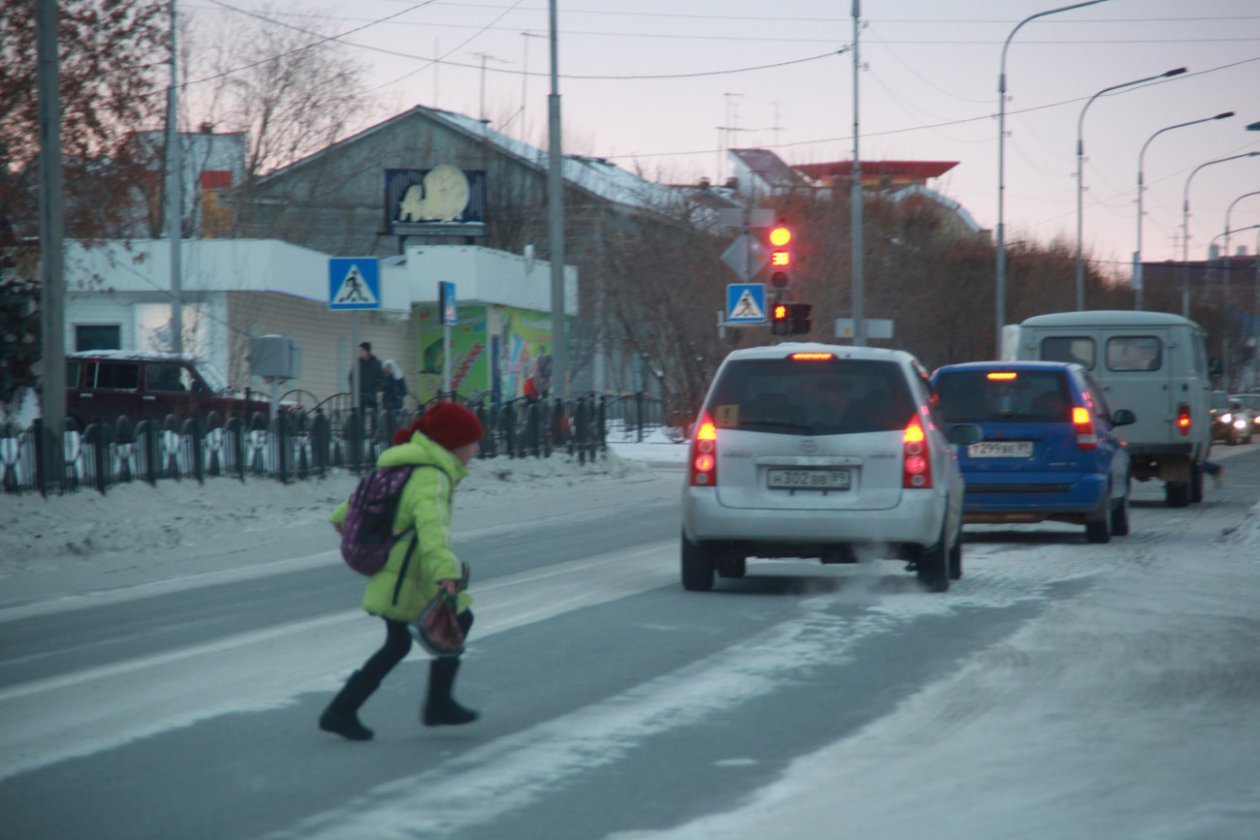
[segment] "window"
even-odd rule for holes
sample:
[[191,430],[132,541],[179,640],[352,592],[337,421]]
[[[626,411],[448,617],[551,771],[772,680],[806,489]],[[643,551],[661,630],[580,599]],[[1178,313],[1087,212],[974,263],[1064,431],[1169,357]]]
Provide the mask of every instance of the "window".
[[166,392],[187,392],[191,390],[191,377],[188,371],[183,365],[176,363],[150,363],[146,366],[145,381],[145,391]]
[[986,370],[942,373],[937,382],[938,407],[945,421],[950,423],[1011,422],[1065,422],[1069,420],[1072,402],[1063,373],[1055,371],[1019,371],[1008,379],[990,379]]
[[104,350],[114,350],[121,349],[120,332],[120,325],[102,325],[76,324],[74,328],[75,332],[75,351]]
[[1088,337],[1052,337],[1043,339],[1041,347],[1041,359],[1048,361],[1071,362],[1078,363],[1088,369],[1093,369],[1095,362],[1095,347],[1093,339]]
[[1162,366],[1162,344],[1158,338],[1153,336],[1119,336],[1109,338],[1106,345],[1106,363],[1109,370],[1121,372],[1146,371],[1158,371]]
[[136,390],[139,383],[139,365],[135,363],[111,362],[100,362],[97,366],[97,373],[95,387],[102,390]]
[[868,360],[795,361],[784,359],[750,359],[733,362],[725,367],[708,407],[718,427],[792,434],[821,435],[903,430],[916,410],[908,379],[898,363]]

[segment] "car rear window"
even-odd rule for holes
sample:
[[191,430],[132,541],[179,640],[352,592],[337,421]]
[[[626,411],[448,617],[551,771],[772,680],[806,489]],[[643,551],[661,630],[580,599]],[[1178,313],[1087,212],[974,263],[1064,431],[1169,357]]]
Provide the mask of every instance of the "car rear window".
[[935,387],[938,398],[938,408],[945,422],[1066,422],[1071,420],[1070,410],[1072,405],[1064,371],[994,371],[978,370],[943,372],[938,376]]
[[833,357],[825,360],[761,359],[734,360],[723,367],[706,407],[718,428],[809,435],[850,434],[904,429],[915,412],[915,405],[901,365],[891,361],[838,359]]

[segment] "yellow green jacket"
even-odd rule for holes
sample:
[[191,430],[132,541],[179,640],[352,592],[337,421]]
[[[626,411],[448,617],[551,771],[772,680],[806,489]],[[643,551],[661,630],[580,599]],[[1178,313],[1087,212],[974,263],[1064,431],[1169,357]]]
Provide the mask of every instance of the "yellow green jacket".
[[[385,450],[378,459],[377,467],[415,466],[403,489],[394,524],[394,534],[405,534],[394,545],[384,568],[368,580],[362,600],[362,607],[371,614],[402,621],[413,621],[437,593],[439,580],[461,578],[462,568],[450,545],[450,520],[455,487],[467,474],[467,470],[456,455],[417,432],[409,442]],[[329,521],[338,526],[345,520],[348,500],[333,511]],[[459,611],[465,611],[472,601],[467,591],[459,594]]]

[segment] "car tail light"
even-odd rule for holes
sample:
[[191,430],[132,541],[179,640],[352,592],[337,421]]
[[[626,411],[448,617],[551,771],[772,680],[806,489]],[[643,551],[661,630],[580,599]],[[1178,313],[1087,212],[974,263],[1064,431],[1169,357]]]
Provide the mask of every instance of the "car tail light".
[[715,486],[717,482],[716,463],[716,451],[717,435],[715,426],[708,414],[703,414],[696,425],[691,448],[690,470],[690,486]]
[[924,428],[917,416],[910,421],[903,435],[903,488],[924,489],[932,487],[931,463],[929,456],[929,448]]
[[1181,436],[1189,436],[1192,426],[1192,419],[1189,405],[1185,403],[1178,404],[1178,411],[1175,423],[1177,430]]
[[1072,410],[1072,418],[1077,437],[1077,445],[1079,449],[1092,449],[1097,447],[1098,440],[1090,409],[1076,405]]

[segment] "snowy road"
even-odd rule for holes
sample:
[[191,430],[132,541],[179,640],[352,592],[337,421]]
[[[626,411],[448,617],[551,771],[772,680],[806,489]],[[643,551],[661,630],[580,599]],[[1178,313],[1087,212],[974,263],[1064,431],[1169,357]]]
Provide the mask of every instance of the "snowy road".
[[333,689],[380,642],[380,625],[354,608],[360,583],[337,566],[326,532],[251,534],[247,557],[223,540],[183,551],[193,572],[144,581],[120,568],[121,585],[54,599],[51,581],[26,580],[0,617],[0,837],[459,837],[463,838],[1048,837],[1252,838],[1260,835],[1260,548],[1253,508],[1260,495],[1260,447],[1228,451],[1229,483],[1192,509],[1168,510],[1157,486],[1137,487],[1132,536],[1098,547],[1070,527],[968,529],[965,578],[944,596],[924,594],[896,562],[830,568],[811,563],[751,564],[744,581],[721,580],[715,593],[683,593],[677,583],[677,473],[588,479],[517,498],[471,493],[459,504],[457,549],[474,561],[477,623],[458,693],[484,717],[469,728],[427,731],[415,721],[426,667],[418,654],[405,662],[363,710],[378,739],[354,745],[316,731],[314,721]]

